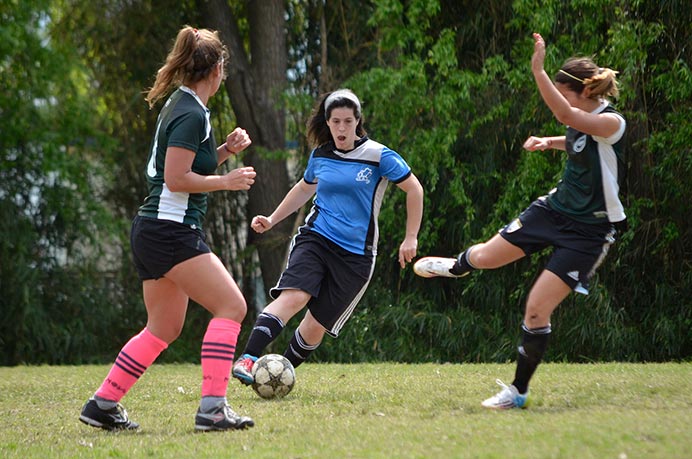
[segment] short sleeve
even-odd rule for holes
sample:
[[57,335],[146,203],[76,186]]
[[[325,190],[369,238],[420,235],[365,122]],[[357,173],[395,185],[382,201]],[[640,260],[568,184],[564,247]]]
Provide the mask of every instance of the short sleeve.
[[304,181],[309,184],[315,184],[316,182],[314,163],[313,157],[315,150],[313,149],[308,160],[307,166],[303,176]]
[[381,175],[385,177],[393,183],[400,183],[411,175],[411,169],[404,159],[396,152],[385,146],[382,151],[380,162],[380,169]]
[[168,133],[168,147],[181,147],[192,151],[197,152],[202,142],[202,138],[205,128],[205,121],[196,112],[186,112],[177,117],[172,120],[167,127]]
[[618,113],[609,113],[615,116],[620,120],[620,125],[615,133],[608,137],[592,136],[596,141],[602,143],[610,145],[617,143],[621,139],[624,134],[626,127],[626,122],[624,118]]

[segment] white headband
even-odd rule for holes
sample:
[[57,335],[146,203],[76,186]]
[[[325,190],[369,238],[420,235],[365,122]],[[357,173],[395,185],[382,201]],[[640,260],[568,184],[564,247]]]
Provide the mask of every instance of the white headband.
[[347,89],[340,89],[333,92],[326,98],[325,103],[325,116],[327,116],[330,106],[334,104],[338,99],[347,99],[351,101],[355,104],[357,109],[356,112],[357,116],[361,111],[361,106],[360,102],[358,98],[351,90]]

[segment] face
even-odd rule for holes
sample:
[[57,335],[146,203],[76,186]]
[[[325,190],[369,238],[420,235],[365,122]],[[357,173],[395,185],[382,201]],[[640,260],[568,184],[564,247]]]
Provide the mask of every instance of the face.
[[338,150],[350,150],[354,148],[357,139],[356,132],[356,128],[359,120],[355,117],[353,109],[346,107],[338,107],[331,110],[330,118],[326,121]]
[[599,101],[588,97],[586,93],[588,89],[581,93],[577,93],[570,89],[567,84],[559,83],[555,83],[555,87],[560,93],[569,103],[573,107],[586,111],[590,111],[599,105]]
[[213,82],[213,88],[215,88],[214,93],[216,93],[220,87],[221,83],[225,78],[224,60],[225,59],[221,58],[220,62],[217,64],[212,72]]

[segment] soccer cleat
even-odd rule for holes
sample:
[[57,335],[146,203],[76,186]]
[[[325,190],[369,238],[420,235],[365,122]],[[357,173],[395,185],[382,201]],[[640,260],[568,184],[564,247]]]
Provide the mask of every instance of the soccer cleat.
[[254,422],[251,418],[244,416],[239,416],[224,402],[207,412],[203,412],[199,408],[195,418],[195,429],[199,431],[209,431],[240,430],[254,426]]
[[432,257],[425,257],[420,259],[414,264],[413,269],[417,275],[425,278],[440,277],[459,278],[467,275],[468,271],[458,275],[454,274],[450,271],[454,266],[457,260],[454,258]]
[[139,428],[139,424],[130,420],[124,407],[119,403],[113,408],[106,410],[101,409],[94,398],[90,398],[82,409],[79,419],[82,422],[89,425],[111,431],[118,430],[134,430]]
[[501,409],[524,408],[528,407],[528,397],[529,393],[528,391],[524,394],[519,394],[515,386],[511,385],[508,386],[498,379],[495,382],[503,388],[499,393],[494,396],[489,398],[482,402],[482,406],[491,409]]
[[254,382],[254,378],[252,374],[252,369],[257,359],[257,357],[247,354],[243,354],[234,364],[232,370],[232,376],[239,380],[245,385],[250,385]]

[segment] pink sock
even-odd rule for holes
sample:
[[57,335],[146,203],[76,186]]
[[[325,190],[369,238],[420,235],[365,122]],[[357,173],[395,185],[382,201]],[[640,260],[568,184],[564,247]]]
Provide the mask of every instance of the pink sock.
[[99,389],[97,390],[96,395],[104,399],[119,402],[145,371],[155,360],[161,352],[167,348],[167,343],[153,335],[145,327],[139,334],[131,338],[122,349],[118,355],[113,366]]
[[214,318],[210,322],[204,336],[201,351],[201,364],[203,376],[201,395],[204,396],[225,397],[230,375],[230,371],[233,361],[237,339],[240,332],[241,324],[230,319]]

